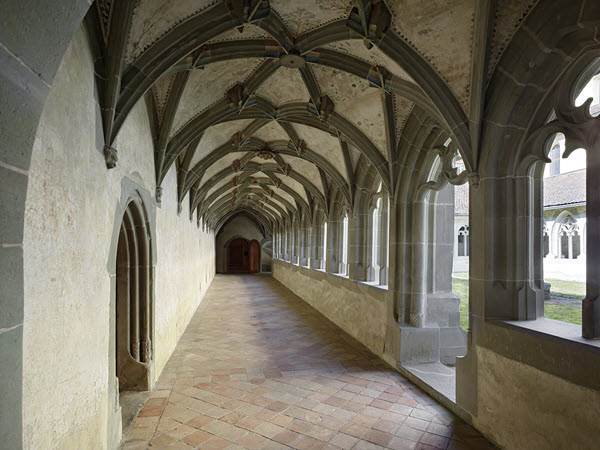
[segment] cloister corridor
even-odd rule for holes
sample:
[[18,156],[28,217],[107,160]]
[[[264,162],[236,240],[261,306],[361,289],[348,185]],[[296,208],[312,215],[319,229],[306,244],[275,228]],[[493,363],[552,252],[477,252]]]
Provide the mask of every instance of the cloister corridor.
[[399,449],[442,449],[493,448],[478,432],[442,407],[335,325],[271,277],[264,275],[217,275],[177,346],[137,419],[123,440],[123,449],[164,448],[282,448],[315,449],[323,448],[364,449],[392,448]]

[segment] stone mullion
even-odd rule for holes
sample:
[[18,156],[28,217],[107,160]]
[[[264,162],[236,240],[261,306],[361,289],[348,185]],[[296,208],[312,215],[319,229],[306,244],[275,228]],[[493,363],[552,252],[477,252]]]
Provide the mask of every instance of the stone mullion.
[[302,231],[302,241],[301,258],[300,265],[305,267],[310,266],[311,242],[311,228],[305,219],[304,225]]
[[367,245],[366,254],[366,263],[365,267],[366,273],[366,279],[369,281],[375,281],[374,267],[372,267],[373,253],[377,251],[374,244],[373,246],[373,237],[375,232],[373,220],[373,216],[374,210],[370,210],[366,222],[366,241]]
[[388,255],[388,202],[385,196],[382,200],[381,210],[379,220],[379,228],[380,232],[379,237],[378,255],[379,269],[379,284],[384,285],[388,285],[388,261],[387,263]]
[[327,254],[326,259],[326,271],[329,273],[338,273],[339,269],[339,244],[338,240],[339,236],[339,221],[337,218],[329,221],[328,226],[327,246],[326,250]]
[[290,227],[285,224],[284,227],[284,234],[285,238],[284,247],[284,256],[283,260],[287,262],[290,262],[291,258],[290,254],[291,242],[291,231]]
[[310,238],[311,254],[309,260],[309,267],[312,269],[319,269],[320,265],[319,258],[322,253],[322,248],[321,251],[319,245],[322,233],[322,227],[318,225],[316,218],[315,220]]
[[293,252],[292,253],[293,258],[292,263],[297,265],[298,263],[299,265],[300,256],[299,258],[300,252],[301,243],[300,240],[300,228],[301,228],[299,223],[296,223],[293,228],[294,238]]
[[586,179],[586,225],[587,235],[585,240],[586,250],[586,297],[583,302],[582,317],[582,337],[593,339],[600,339],[600,211],[600,165],[600,134],[596,131],[593,139],[589,139],[591,144],[586,149],[587,174]]

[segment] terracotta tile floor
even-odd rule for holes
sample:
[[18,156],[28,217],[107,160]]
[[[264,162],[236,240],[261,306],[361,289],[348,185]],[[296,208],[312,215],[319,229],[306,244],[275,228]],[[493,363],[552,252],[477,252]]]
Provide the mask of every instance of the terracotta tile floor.
[[165,368],[133,427],[123,439],[123,448],[235,449],[240,448],[351,449],[444,449],[491,448],[490,444],[475,430],[442,407],[323,316],[270,277],[257,275],[217,275]]

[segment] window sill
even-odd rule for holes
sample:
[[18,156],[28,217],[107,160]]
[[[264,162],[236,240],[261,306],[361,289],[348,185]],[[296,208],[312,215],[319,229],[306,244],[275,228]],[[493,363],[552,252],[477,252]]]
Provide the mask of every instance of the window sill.
[[349,279],[349,276],[344,274],[330,272],[329,274],[337,277],[345,279]]
[[388,289],[388,285],[382,285],[377,283],[373,281],[356,281],[357,283],[372,287],[387,291]]
[[555,340],[562,343],[567,343],[574,345],[581,346],[596,353],[600,353],[600,340],[596,340],[586,339],[581,336],[581,325],[573,324],[546,318],[538,318],[537,320],[523,321],[493,321],[498,325],[517,330],[525,333]]

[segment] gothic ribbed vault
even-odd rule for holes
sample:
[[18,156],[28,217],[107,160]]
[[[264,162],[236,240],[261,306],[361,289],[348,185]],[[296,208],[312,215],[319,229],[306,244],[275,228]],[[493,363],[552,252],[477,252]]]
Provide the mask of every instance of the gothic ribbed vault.
[[[313,217],[317,207],[327,217],[336,198],[341,200],[341,207],[352,211],[357,196],[357,167],[370,168],[392,197],[399,194],[401,173],[421,168],[404,160],[403,151],[432,147],[450,139],[461,154],[468,172],[476,177],[479,156],[471,150],[478,147],[482,94],[488,72],[529,6],[499,8],[493,34],[489,33],[491,8],[465,0],[420,2],[418,9],[408,0],[393,1],[305,0],[292,2],[247,0],[158,2],[150,0],[122,2],[98,1],[85,20],[96,55],[107,167],[117,164],[116,136],[135,104],[144,98],[151,113],[158,199],[165,174],[175,165],[178,175],[178,204],[189,200],[191,212],[196,211],[198,222],[217,230],[235,211],[245,211],[271,232],[275,225],[294,218]],[[405,128],[413,120],[429,130],[416,136]],[[483,53],[474,36],[483,36]]]

